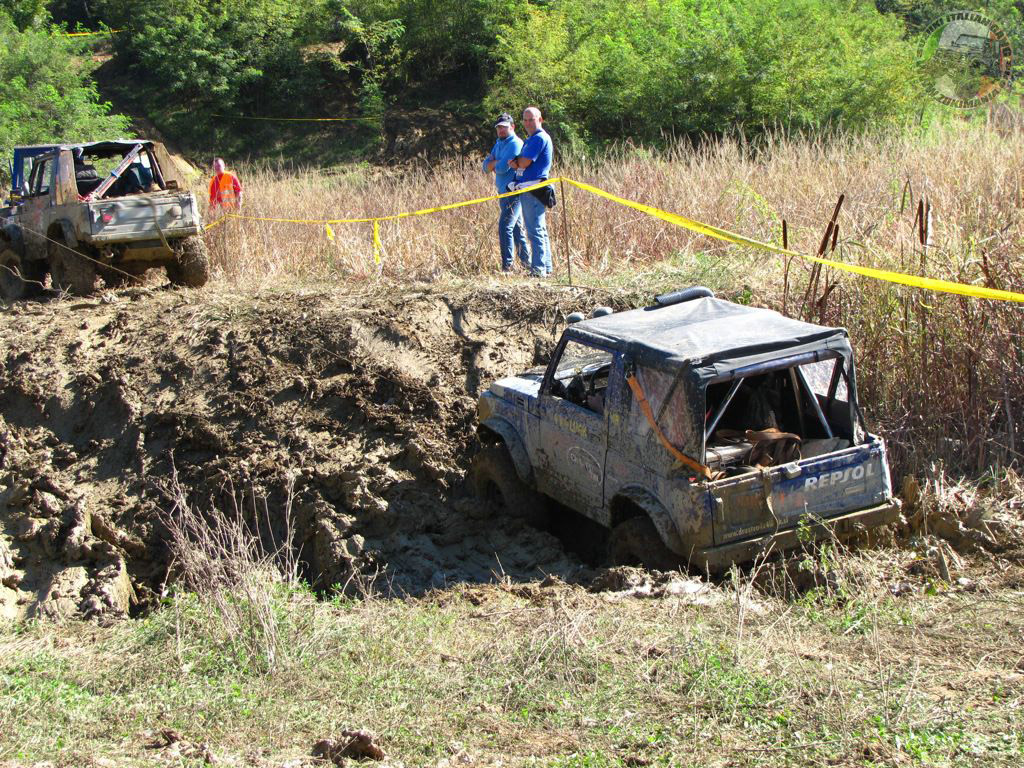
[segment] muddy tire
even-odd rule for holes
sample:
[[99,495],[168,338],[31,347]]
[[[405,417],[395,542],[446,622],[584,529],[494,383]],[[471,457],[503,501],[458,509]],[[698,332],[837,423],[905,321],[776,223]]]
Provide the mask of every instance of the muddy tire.
[[543,496],[527,486],[519,477],[509,453],[503,444],[484,446],[474,459],[470,472],[470,484],[475,495],[491,515],[517,518],[534,527],[541,527],[546,521],[546,501]]
[[198,236],[191,236],[183,240],[176,250],[176,263],[166,265],[166,269],[169,280],[174,284],[189,287],[201,287],[208,282],[210,274],[209,258],[205,242]]
[[77,250],[55,242],[50,242],[48,248],[51,279],[51,285],[54,290],[67,292],[73,295],[82,296],[88,296],[96,291],[98,274],[96,263]]
[[640,566],[645,568],[663,571],[674,570],[680,566],[681,559],[665,546],[653,523],[646,514],[632,517],[618,524],[612,529],[609,539],[609,559],[612,565]]
[[23,260],[20,254],[12,248],[4,247],[0,252],[0,296],[9,301],[25,299],[39,294],[43,290],[42,282],[45,276],[45,268],[38,262]]

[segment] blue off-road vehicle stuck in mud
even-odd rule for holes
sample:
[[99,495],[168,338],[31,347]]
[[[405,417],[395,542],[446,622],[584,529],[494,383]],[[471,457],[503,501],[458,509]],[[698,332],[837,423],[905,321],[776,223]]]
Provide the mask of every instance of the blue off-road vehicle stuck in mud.
[[867,432],[857,400],[853,353],[847,332],[787,318],[777,313],[717,299],[707,289],[694,288],[658,297],[653,307],[596,316],[569,324],[546,367],[494,382],[478,401],[478,429],[483,445],[469,476],[475,491],[490,505],[533,519],[549,497],[609,529],[609,553],[613,562],[666,569],[683,565],[716,572],[769,551],[781,551],[808,537],[847,536],[896,520],[901,505],[892,492],[883,440]]

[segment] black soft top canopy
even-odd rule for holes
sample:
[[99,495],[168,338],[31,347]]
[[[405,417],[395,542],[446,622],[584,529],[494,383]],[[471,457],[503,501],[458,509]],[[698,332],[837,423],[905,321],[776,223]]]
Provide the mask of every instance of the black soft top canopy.
[[846,329],[821,326],[785,317],[774,311],[741,305],[715,298],[701,298],[672,305],[640,309],[616,313],[574,324],[570,331],[573,336],[631,354],[638,362],[662,369],[690,368],[702,380],[721,378],[736,370],[782,358],[814,352],[837,353],[849,358],[851,350]]
[[[115,139],[101,141],[77,143],[63,143],[28,145],[18,146],[15,150],[28,150],[27,154],[37,154],[48,151],[80,148],[102,152],[122,150],[127,152],[139,143],[149,147],[154,143],[150,140],[144,139]],[[33,150],[39,150],[39,152],[30,152]]]

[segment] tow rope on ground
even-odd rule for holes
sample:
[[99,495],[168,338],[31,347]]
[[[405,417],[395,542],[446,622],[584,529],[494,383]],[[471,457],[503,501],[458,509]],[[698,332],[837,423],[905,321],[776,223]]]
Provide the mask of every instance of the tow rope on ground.
[[[230,219],[325,226],[344,224],[373,223],[374,261],[379,265],[381,261],[382,246],[379,234],[379,223],[415,216],[428,215],[524,194],[536,189],[562,182],[690,231],[733,244],[754,248],[789,257],[795,257],[846,272],[891,283],[927,290],[967,296],[976,298],[1024,303],[1024,293],[998,289],[914,275],[878,268],[851,264],[795,251],[751,238],[651,206],[612,194],[595,186],[566,177],[555,177],[524,189],[412,211],[376,217],[321,219],[298,219],[254,216],[228,212],[204,228],[208,231]],[[332,239],[333,229],[327,236]]]

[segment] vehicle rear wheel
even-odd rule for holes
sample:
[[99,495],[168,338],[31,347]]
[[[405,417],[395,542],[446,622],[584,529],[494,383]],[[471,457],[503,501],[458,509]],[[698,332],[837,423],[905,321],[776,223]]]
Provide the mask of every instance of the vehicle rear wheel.
[[680,566],[682,559],[666,547],[648,515],[644,514],[629,518],[615,526],[611,532],[609,540],[609,559],[612,565],[623,565],[638,566],[663,571],[674,570]]
[[65,291],[73,295],[88,296],[95,292],[98,274],[96,263],[80,252],[65,245],[50,241],[48,248],[52,289],[59,291]]
[[174,284],[189,287],[201,287],[209,281],[210,269],[208,253],[205,242],[200,236],[192,236],[184,239],[176,249],[176,261],[172,264],[168,264],[166,269],[169,280]]
[[43,266],[37,262],[24,260],[18,252],[12,248],[6,247],[0,253],[0,293],[6,300],[17,300],[29,298],[41,292],[42,288],[42,283],[45,273]]
[[470,483],[473,491],[490,513],[522,519],[529,525],[539,527],[546,522],[546,501],[543,496],[527,486],[519,477],[507,448],[501,444],[484,446],[474,459],[470,472]]

